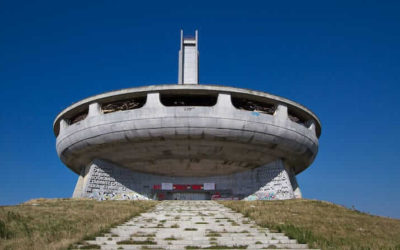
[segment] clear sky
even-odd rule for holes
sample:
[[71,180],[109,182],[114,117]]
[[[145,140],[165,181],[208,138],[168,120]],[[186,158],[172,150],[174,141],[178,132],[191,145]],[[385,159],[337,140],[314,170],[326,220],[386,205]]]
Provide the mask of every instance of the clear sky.
[[400,86],[400,6],[398,1],[260,1],[78,1],[0,1],[0,132],[0,204],[16,204],[37,197],[70,197],[78,176],[63,165],[56,154],[52,123],[57,114],[72,103],[89,96],[112,90],[145,85],[177,82],[179,31],[182,27],[186,34],[193,34],[195,29],[199,29],[200,83],[227,85],[264,91],[291,99],[305,105],[318,115],[322,123],[319,153],[314,163],[297,177],[304,197],[329,201],[374,214],[400,218],[400,146]]

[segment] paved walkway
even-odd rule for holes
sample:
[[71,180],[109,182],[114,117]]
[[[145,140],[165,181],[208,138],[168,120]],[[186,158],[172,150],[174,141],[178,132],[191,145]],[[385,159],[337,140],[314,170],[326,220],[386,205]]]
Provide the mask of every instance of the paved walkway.
[[144,213],[113,229],[108,233],[101,237],[96,237],[96,240],[86,242],[90,244],[101,246],[101,249],[194,249],[203,248],[222,249],[239,249],[243,248],[252,249],[271,249],[280,248],[287,249],[306,249],[309,247],[305,244],[298,244],[296,240],[292,240],[281,233],[271,233],[268,229],[259,227],[252,221],[226,207],[214,201],[164,201],[159,204],[151,211]]

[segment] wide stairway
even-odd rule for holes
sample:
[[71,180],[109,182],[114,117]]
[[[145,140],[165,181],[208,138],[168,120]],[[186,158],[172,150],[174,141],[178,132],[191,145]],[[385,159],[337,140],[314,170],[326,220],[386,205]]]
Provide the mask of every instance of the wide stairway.
[[86,241],[86,245],[78,245],[87,249],[91,246],[103,249],[199,249],[203,248],[214,249],[308,249],[307,244],[298,244],[296,240],[290,239],[282,233],[272,233],[266,228],[262,228],[256,225],[255,222],[214,201],[163,201],[150,211],[132,219],[123,224],[111,229],[110,233],[106,233],[102,237],[98,237],[94,240]]

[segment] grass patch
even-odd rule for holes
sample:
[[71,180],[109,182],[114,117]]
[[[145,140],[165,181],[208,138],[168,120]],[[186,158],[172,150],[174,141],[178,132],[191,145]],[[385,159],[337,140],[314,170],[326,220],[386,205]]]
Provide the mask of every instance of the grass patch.
[[[156,247],[151,247],[144,245],[146,246],[142,246],[141,249],[152,249],[155,250],[153,249],[162,250],[166,248]],[[122,247],[121,249],[123,249]]]
[[214,246],[205,247],[201,249],[247,249],[248,245],[236,245],[232,246],[220,245],[212,245]]
[[170,241],[174,240],[178,240],[179,239],[174,236],[169,236],[171,237],[164,238],[164,240]]
[[130,236],[135,237],[154,237],[157,235],[154,233],[149,233],[141,232],[137,232],[133,234]]
[[86,199],[38,199],[14,206],[4,206],[0,207],[0,249],[64,249],[70,247],[73,243],[92,238],[108,232],[112,227],[125,222],[154,206],[157,202],[147,201],[97,201]]
[[215,245],[207,247],[191,246],[185,246],[185,249],[247,249],[247,245],[236,245],[232,246],[220,245]]
[[122,245],[154,245],[158,244],[154,241],[150,240],[122,240],[124,241],[120,241],[115,244]]
[[211,231],[207,233],[206,236],[207,237],[221,237],[221,234],[217,232],[213,231]]
[[400,249],[400,220],[370,215],[327,202],[301,199],[296,200],[274,201],[221,201],[222,204],[254,220],[259,226],[268,228],[273,232],[281,232],[286,234],[290,238],[295,239],[300,243],[304,243],[308,244],[310,248],[333,249]]
[[196,231],[199,229],[195,228],[186,228],[183,230],[188,231]]
[[94,244],[88,244],[90,245],[85,245],[78,248],[80,249],[101,249],[101,246]]
[[197,222],[194,224],[210,224],[207,222]]
[[180,226],[179,225],[175,223],[176,224],[171,225],[171,228],[179,228]]

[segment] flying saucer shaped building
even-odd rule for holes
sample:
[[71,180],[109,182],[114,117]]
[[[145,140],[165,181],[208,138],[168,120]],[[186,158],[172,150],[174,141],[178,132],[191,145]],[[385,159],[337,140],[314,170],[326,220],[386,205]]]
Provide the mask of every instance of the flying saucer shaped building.
[[164,85],[156,85],[125,89],[104,93],[81,100],[62,111],[55,119],[53,126],[56,137],[56,150],[62,162],[79,175],[73,197],[87,197],[101,200],[106,199],[207,199],[216,198],[261,200],[301,198],[301,193],[295,176],[305,170],[313,161],[317,154],[321,126],[318,117],[305,107],[293,101],[263,92],[225,86],[198,84],[198,39],[197,31],[195,37],[184,37],[181,31],[181,48],[179,52],[179,71],[178,84]]

